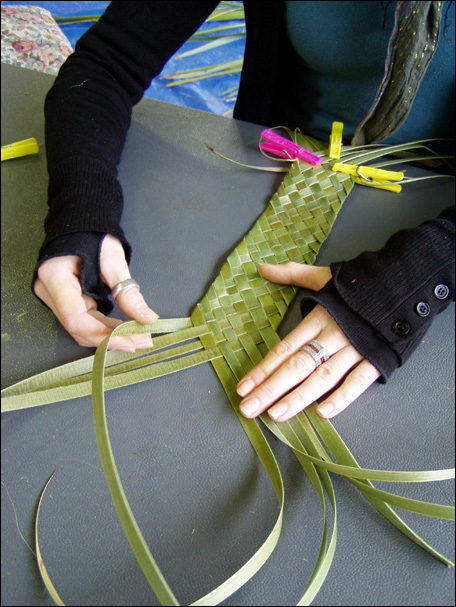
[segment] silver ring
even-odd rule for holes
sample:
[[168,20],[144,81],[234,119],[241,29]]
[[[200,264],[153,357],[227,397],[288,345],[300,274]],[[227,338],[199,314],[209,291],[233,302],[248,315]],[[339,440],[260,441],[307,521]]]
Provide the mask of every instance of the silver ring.
[[140,289],[139,284],[133,279],[131,277],[120,282],[116,285],[114,287],[111,291],[113,297],[116,299],[117,295],[122,291],[126,290],[133,287],[138,287],[136,288]]
[[315,368],[317,368],[323,363],[329,359],[329,355],[323,346],[316,340],[311,340],[308,344],[304,345],[301,349],[311,355],[315,363]]

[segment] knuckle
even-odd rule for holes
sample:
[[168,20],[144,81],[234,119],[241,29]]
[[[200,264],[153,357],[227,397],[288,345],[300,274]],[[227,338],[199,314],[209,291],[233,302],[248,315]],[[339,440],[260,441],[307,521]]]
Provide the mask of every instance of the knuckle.
[[289,280],[294,284],[300,281],[301,273],[301,264],[300,264],[296,262],[290,261],[285,264],[288,274]]
[[73,315],[62,313],[60,317],[61,323],[67,332],[71,334],[76,340],[77,326],[77,321]]
[[286,396],[286,402],[288,406],[289,410],[293,411],[293,416],[300,411],[306,406],[307,402],[304,396],[300,390],[295,390],[291,392]]
[[38,278],[42,281],[45,282],[48,276],[49,277],[50,276],[52,272],[52,268],[50,266],[48,262],[45,262],[39,266],[37,273]]
[[78,273],[80,269],[82,261],[81,257],[76,255],[64,255],[51,258],[43,262],[39,267],[37,273],[38,277],[45,282],[55,277],[57,272],[59,276],[63,273]]
[[122,269],[128,271],[128,266],[126,261],[125,252],[122,243],[115,237],[107,233],[104,238],[102,244],[100,258],[100,263],[102,274],[104,270],[111,268],[112,269],[116,268],[116,270]]
[[297,267],[299,267],[299,265],[297,262],[289,261],[281,265],[290,273],[290,276]]
[[314,371],[314,374],[322,380],[326,382],[330,382],[338,379],[336,372],[336,370],[332,364],[328,361],[320,366]]
[[289,341],[285,340],[279,342],[270,352],[280,358],[285,358],[291,355],[292,354],[294,349],[292,345]]
[[71,336],[75,340],[77,344],[83,347],[96,347],[98,344],[91,337],[82,335],[80,331],[80,327],[78,325],[77,318],[68,315],[60,319],[61,323],[64,328]]
[[258,365],[250,374],[250,377],[257,387],[259,385],[269,377],[269,373],[267,369],[262,366]]
[[298,351],[294,356],[289,359],[288,363],[290,371],[293,371],[299,373],[307,373],[309,369],[309,355],[302,351]]
[[263,385],[262,385],[260,389],[257,390],[256,394],[261,401],[270,403],[274,401],[277,397],[277,396],[272,388],[267,383]]
[[124,303],[136,303],[140,302],[141,303],[144,301],[137,287],[132,287],[120,292],[117,299],[121,299]]
[[40,278],[39,278],[35,280],[32,288],[35,295],[41,299],[42,299],[43,291],[43,286],[42,282]]

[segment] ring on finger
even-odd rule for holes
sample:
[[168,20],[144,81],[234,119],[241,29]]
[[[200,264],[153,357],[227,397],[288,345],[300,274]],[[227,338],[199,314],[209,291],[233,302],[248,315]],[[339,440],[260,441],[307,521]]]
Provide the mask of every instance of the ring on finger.
[[316,340],[312,340],[303,346],[301,349],[311,355],[312,358],[315,364],[315,368],[317,368],[322,364],[329,359],[329,355],[323,345]]
[[136,288],[140,289],[139,284],[133,279],[131,277],[120,282],[116,285],[115,285],[111,291],[113,297],[114,297],[115,300],[117,296],[121,291],[124,291],[133,287],[138,287]]

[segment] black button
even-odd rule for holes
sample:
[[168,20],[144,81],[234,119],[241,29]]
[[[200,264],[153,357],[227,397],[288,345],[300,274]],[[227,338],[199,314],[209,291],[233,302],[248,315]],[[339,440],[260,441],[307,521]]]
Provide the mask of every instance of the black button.
[[436,298],[442,300],[447,298],[449,294],[449,287],[444,284],[440,284],[436,286],[434,290],[434,294]]
[[427,317],[431,313],[431,309],[430,305],[426,302],[421,302],[417,304],[416,309],[417,312],[420,317]]
[[408,335],[411,329],[410,324],[406,321],[396,321],[393,326],[393,330],[397,335],[404,336]]

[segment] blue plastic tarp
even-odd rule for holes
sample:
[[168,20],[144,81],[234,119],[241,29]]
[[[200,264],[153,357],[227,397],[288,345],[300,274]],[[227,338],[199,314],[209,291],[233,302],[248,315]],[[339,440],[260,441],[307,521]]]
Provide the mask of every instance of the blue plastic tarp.
[[[159,76],[153,80],[144,96],[221,115],[231,115],[237,93],[232,91],[239,85],[240,73],[212,77],[184,84],[169,87],[165,86],[172,81],[162,78],[176,72],[238,59],[243,57],[245,45],[245,38],[230,42],[220,47],[192,56],[184,58],[178,57],[183,53],[204,43],[186,42],[168,62]],[[55,17],[100,15],[111,2],[41,1],[2,1],[1,5],[24,5],[39,6],[46,9]],[[77,23],[68,25],[59,25],[74,48],[77,41],[87,30],[92,25],[85,23]],[[197,31],[202,31],[222,25],[239,25],[236,29],[228,30],[228,33],[241,33],[245,32],[244,22],[234,21],[225,21],[220,23],[205,24]],[[242,1],[230,3],[242,6]]]

